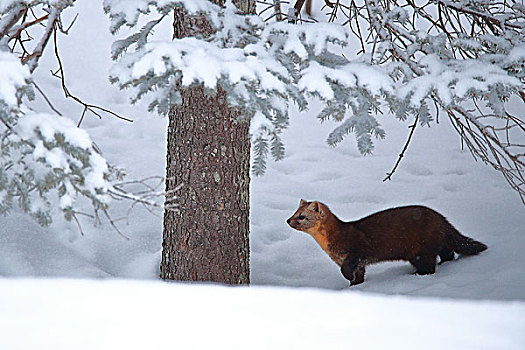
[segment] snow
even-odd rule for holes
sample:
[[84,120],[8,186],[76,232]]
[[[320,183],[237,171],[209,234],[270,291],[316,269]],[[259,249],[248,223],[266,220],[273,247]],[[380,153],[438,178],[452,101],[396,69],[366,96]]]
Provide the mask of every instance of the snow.
[[311,24],[307,24],[300,26],[294,26],[284,21],[271,24],[266,27],[261,37],[268,38],[278,33],[285,34],[286,40],[284,44],[284,53],[289,54],[293,53],[304,59],[308,56],[306,45],[313,45],[313,51],[315,55],[320,55],[326,50],[329,42],[343,43],[347,43],[349,36],[348,30],[339,24],[333,23],[316,23],[315,26]]
[[130,26],[135,25],[139,19],[140,14],[150,13],[150,7],[155,4],[160,8],[168,10],[168,9],[181,4],[189,13],[197,13],[200,11],[207,11],[218,8],[206,0],[122,0],[103,0],[103,6],[105,10],[112,19],[111,28],[112,31],[117,30],[124,23]]
[[0,0],[0,11],[4,11],[11,7],[18,5],[20,3],[26,3],[29,1],[19,0]]
[[33,156],[35,160],[44,159],[49,166],[53,168],[67,168],[68,164],[67,159],[63,156],[63,151],[57,148],[54,148],[50,150],[47,150],[42,141],[36,141],[35,148],[33,152]]
[[[510,76],[502,69],[489,62],[485,62],[472,60],[464,60],[450,63],[441,59],[436,54],[431,54],[423,57],[420,61],[427,69],[427,74],[413,79],[402,87],[399,92],[399,97],[406,97],[412,94],[411,99],[412,104],[415,108],[419,107],[422,100],[428,95],[430,91],[435,90],[442,101],[447,105],[452,103],[455,96],[461,99],[466,97],[467,93],[476,90],[484,92],[489,92],[491,88],[500,84],[516,88],[520,88],[522,84],[517,78]],[[513,52],[512,57],[520,58],[519,49]]]
[[[291,110],[291,126],[283,134],[287,154],[281,162],[269,162],[266,176],[251,179],[251,287],[232,288],[200,284],[164,283],[158,281],[162,234],[162,219],[137,206],[126,219],[115,222],[129,239],[119,236],[105,219],[95,226],[89,217],[80,216],[83,237],[75,224],[58,217],[50,227],[40,227],[33,219],[16,211],[0,220],[0,349],[30,349],[189,348],[212,349],[324,348],[337,349],[359,348],[490,349],[523,349],[525,345],[525,207],[499,173],[473,160],[444,116],[429,128],[417,128],[411,144],[391,182],[381,182],[391,169],[408,135],[408,125],[387,114],[378,117],[387,139],[376,142],[374,153],[364,158],[356,148],[352,135],[333,149],[324,140],[338,123],[317,121],[315,105],[308,113]],[[350,288],[337,267],[309,236],[289,228],[285,221],[297,208],[300,198],[324,201],[342,220],[353,220],[386,208],[408,204],[424,204],[444,214],[462,233],[487,244],[490,248],[478,256],[458,259],[438,266],[433,276],[415,276],[412,265],[400,261],[369,266],[364,283]],[[79,0],[69,16],[81,13],[69,37],[58,37],[69,89],[80,97],[134,119],[132,124],[108,117],[101,120],[87,114],[82,125],[109,161],[125,168],[132,179],[164,174],[166,120],[147,112],[146,102],[129,105],[128,93],[108,84],[112,37],[108,34],[109,20],[90,0]],[[36,72],[38,81],[58,109],[77,123],[83,107],[64,99],[57,80],[49,76],[49,70],[57,68],[49,49]],[[128,208],[125,202],[114,202],[110,212],[116,219],[125,216]],[[37,95],[34,109],[48,111],[45,102]],[[157,31],[156,35],[171,35],[167,32]]]
[[298,82],[298,87],[301,89],[308,89],[308,91],[313,93],[316,92],[322,97],[326,99],[331,99],[334,97],[334,93],[328,82],[325,78],[330,72],[331,69],[327,68],[322,69],[324,68],[316,62],[312,62],[309,67],[304,70],[305,74]]
[[252,142],[264,132],[264,130],[271,130],[271,124],[269,120],[261,113],[256,113],[252,118],[250,122],[250,129],[249,131]]
[[510,62],[523,63],[525,60],[525,45],[520,45],[522,46],[517,46],[512,49],[507,57]]
[[13,107],[17,104],[16,93],[17,89],[22,87],[30,76],[29,71],[26,67],[21,64],[17,57],[13,54],[2,51],[0,51],[0,68],[0,101],[4,101],[8,106]]
[[[35,161],[42,160],[49,169],[62,169],[66,174],[70,173],[77,168],[82,168],[82,162],[70,154],[70,151],[55,145],[57,136],[61,135],[66,143],[74,147],[78,147],[89,152],[89,165],[84,172],[84,182],[80,186],[95,196],[103,203],[109,203],[109,197],[105,194],[107,190],[108,184],[105,178],[108,168],[106,160],[92,149],[92,141],[89,134],[84,130],[77,127],[72,120],[61,116],[44,113],[38,113],[28,110],[25,115],[19,118],[18,122],[14,128],[15,132],[23,139],[33,142],[35,146],[32,151],[32,155]],[[74,200],[73,189],[68,187],[69,193],[65,198],[61,199],[61,208],[65,208],[70,207]],[[43,143],[47,141],[47,146]]]
[[34,137],[34,130],[37,129],[45,141],[50,142],[55,141],[56,134],[60,134],[64,136],[64,141],[69,143],[73,146],[79,147],[87,150],[91,149],[92,142],[89,135],[86,131],[79,128],[69,119],[55,115],[44,113],[35,114],[28,111],[27,114],[19,119],[17,125],[17,132],[22,138],[29,139]]
[[328,100],[333,99],[335,93],[327,82],[332,81],[337,83],[350,89],[358,87],[360,84],[370,90],[372,94],[379,95],[383,92],[393,92],[394,90],[392,81],[388,75],[380,69],[363,64],[353,62],[337,69],[330,68],[319,64],[313,61],[304,71],[304,76],[298,81],[298,87],[313,93],[316,92],[322,97]]
[[0,280],[0,347],[21,349],[166,349],[346,349],[350,348],[385,349],[423,348],[428,349],[486,349],[519,350],[525,343],[523,324],[525,320],[525,305],[520,303],[483,302],[479,303],[396,297],[388,298],[361,293],[343,293],[302,289],[256,288],[235,288],[205,285],[192,285],[152,282],[61,280]]
[[[191,37],[179,39],[176,46],[171,41],[147,43],[143,50],[135,53],[127,53],[121,61],[113,70],[112,76],[123,82],[136,80],[146,76],[151,72],[157,75],[162,75],[172,67],[184,67],[185,74],[183,75],[182,84],[188,86],[196,82],[203,82],[206,87],[214,88],[222,76],[230,77],[231,82],[238,83],[242,80],[252,81],[259,80],[263,89],[285,92],[284,84],[275,77],[274,73],[286,75],[286,70],[275,63],[268,68],[255,60],[241,49],[235,48],[218,49],[215,44],[204,42]],[[126,72],[125,67],[129,67],[130,73]],[[272,68],[273,72],[268,70]]]

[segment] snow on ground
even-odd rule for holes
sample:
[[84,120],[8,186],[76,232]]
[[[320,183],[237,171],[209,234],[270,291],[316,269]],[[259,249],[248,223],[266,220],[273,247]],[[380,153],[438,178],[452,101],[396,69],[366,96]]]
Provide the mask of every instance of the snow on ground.
[[59,280],[0,280],[0,348],[5,349],[260,349],[442,349],[523,349],[525,338],[523,327],[525,320],[525,304],[519,303],[449,301],[401,297],[388,298],[362,293],[343,293],[314,290],[296,289],[201,286],[154,282]]
[[[281,348],[284,341],[287,348],[340,348],[358,344],[368,348],[400,347],[502,349],[524,348],[525,308],[525,207],[497,172],[473,160],[444,117],[430,128],[419,128],[392,182],[381,182],[386,172],[390,171],[409,133],[408,125],[385,115],[380,121],[387,132],[387,140],[378,141],[373,156],[361,157],[352,136],[333,150],[324,141],[334,124],[320,124],[311,113],[294,112],[290,128],[284,133],[287,155],[281,163],[270,162],[266,176],[252,179],[251,198],[251,288],[231,288],[112,280],[118,278],[157,280],[162,236],[162,220],[140,208],[134,209],[128,219],[117,222],[129,241],[118,235],[106,221],[95,226],[87,219],[82,219],[83,237],[75,225],[59,218],[48,228],[39,227],[32,219],[17,212],[0,219],[0,276],[9,277],[0,279],[0,349],[61,348],[154,348],[166,343],[164,338],[176,339],[179,345],[193,344],[199,348]],[[437,267],[436,275],[416,276],[408,262],[385,263],[369,267],[363,284],[350,288],[338,269],[309,236],[288,227],[285,221],[296,209],[301,198],[325,202],[342,220],[353,220],[389,207],[410,204],[428,205],[445,215],[462,233],[488,244],[489,249],[478,256],[457,259]],[[122,165],[133,179],[164,174],[166,120],[148,113],[144,105],[130,106],[125,93],[107,83],[110,46],[109,24],[99,5],[87,0],[79,0],[74,12],[81,13],[69,37],[58,37],[69,90],[83,99],[111,109],[135,120],[132,124],[108,117],[101,121],[91,115],[82,124],[110,161]],[[49,49],[38,73],[41,85],[59,110],[77,122],[82,107],[63,99],[56,80],[48,72],[56,67]],[[106,282],[81,280],[38,280],[43,277],[105,278]],[[111,212],[116,217],[126,214],[127,203],[116,202]],[[46,111],[46,105],[40,98],[34,103]],[[323,289],[292,288],[288,287],[314,287]]]

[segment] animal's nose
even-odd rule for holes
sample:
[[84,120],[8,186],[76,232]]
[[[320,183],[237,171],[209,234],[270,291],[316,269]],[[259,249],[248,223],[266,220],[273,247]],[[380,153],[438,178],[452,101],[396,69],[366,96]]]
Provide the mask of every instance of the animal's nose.
[[289,218],[288,220],[287,218],[287,223],[290,224],[291,220],[291,218]]

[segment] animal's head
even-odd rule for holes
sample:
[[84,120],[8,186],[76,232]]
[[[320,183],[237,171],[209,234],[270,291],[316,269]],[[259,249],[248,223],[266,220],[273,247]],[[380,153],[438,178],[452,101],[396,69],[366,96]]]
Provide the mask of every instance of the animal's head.
[[312,228],[319,227],[321,223],[325,218],[328,212],[328,208],[322,203],[316,201],[310,202],[301,199],[298,210],[286,221],[293,228],[301,231],[308,232]]

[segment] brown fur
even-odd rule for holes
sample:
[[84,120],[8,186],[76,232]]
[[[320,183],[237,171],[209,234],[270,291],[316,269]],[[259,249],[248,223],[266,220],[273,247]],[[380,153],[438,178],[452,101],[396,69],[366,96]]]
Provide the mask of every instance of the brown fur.
[[366,265],[383,261],[403,260],[408,261],[415,267],[418,274],[431,274],[435,272],[436,256],[440,255],[440,263],[454,259],[454,252],[465,255],[474,255],[487,249],[486,245],[460,234],[442,215],[427,207],[421,206],[410,206],[388,209],[371,215],[356,221],[344,222],[338,219],[325,204],[318,202],[307,202],[301,199],[299,207],[292,217],[286,221],[294,229],[310,234],[327,254],[341,267],[342,274],[350,281],[351,285],[362,283],[364,279]]

